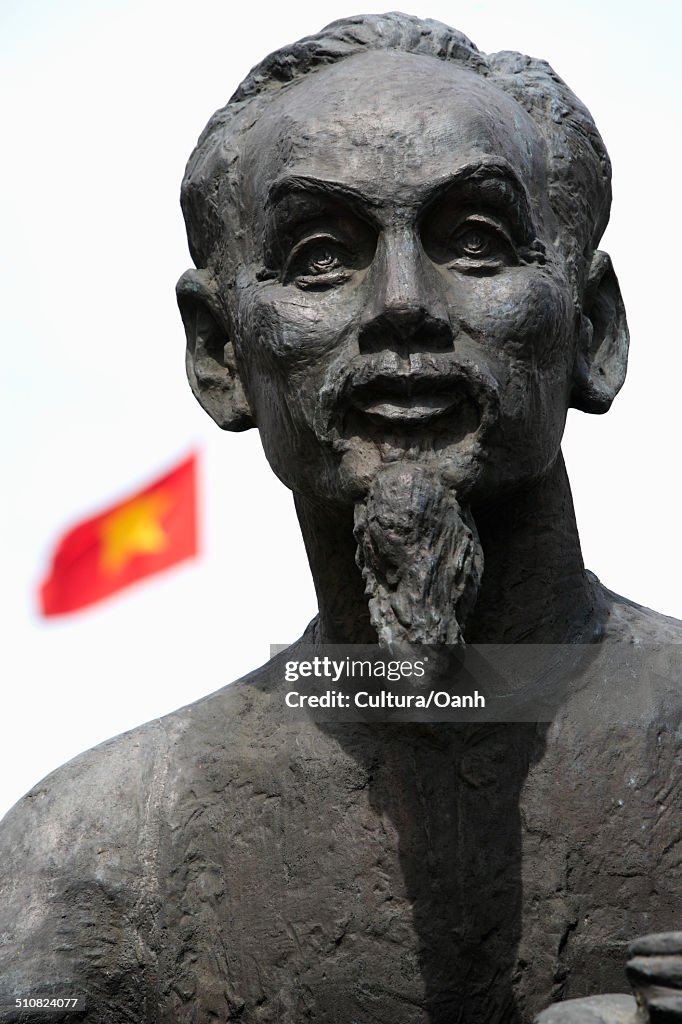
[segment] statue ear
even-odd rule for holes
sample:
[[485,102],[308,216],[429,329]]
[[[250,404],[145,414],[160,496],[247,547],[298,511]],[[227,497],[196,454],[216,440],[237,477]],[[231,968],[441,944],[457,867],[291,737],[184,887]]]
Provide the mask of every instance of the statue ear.
[[217,301],[215,280],[210,270],[187,270],[179,280],[175,291],[187,338],[186,371],[194,395],[204,409],[222,429],[240,431],[253,427],[255,423],[236,363],[233,343],[225,324],[225,317]]
[[593,256],[586,285],[570,403],[572,407],[591,413],[603,413],[607,411],[625,379],[629,341],[629,334],[624,307],[617,278],[608,255],[598,249]]

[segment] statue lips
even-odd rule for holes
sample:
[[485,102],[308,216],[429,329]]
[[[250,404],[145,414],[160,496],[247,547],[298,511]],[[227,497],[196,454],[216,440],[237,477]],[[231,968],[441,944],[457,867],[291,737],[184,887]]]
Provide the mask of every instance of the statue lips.
[[320,392],[314,423],[318,440],[327,441],[344,450],[351,439],[365,437],[376,442],[389,439],[400,444],[408,442],[412,432],[417,432],[421,442],[430,445],[438,437],[440,445],[459,444],[464,441],[475,441],[480,445],[499,417],[499,392],[497,382],[481,365],[432,354],[411,355],[409,362],[395,353],[384,353],[379,356],[362,357],[344,365],[339,363],[329,370]]
[[433,421],[443,419],[438,428],[445,429],[447,421],[456,421],[457,432],[463,435],[476,432],[481,422],[480,410],[461,374],[433,373],[427,374],[381,374],[352,388],[347,397],[349,406],[375,425],[383,425],[394,428],[403,426],[411,428],[430,425]]
[[465,419],[472,432],[476,430],[480,421],[479,411],[461,378],[451,379],[432,376],[416,376],[411,374],[403,376],[381,376],[373,381],[355,388],[349,396],[351,406],[365,415],[374,422],[385,421],[393,425],[403,424],[410,426],[429,423],[434,419],[453,413],[459,413],[458,419]]

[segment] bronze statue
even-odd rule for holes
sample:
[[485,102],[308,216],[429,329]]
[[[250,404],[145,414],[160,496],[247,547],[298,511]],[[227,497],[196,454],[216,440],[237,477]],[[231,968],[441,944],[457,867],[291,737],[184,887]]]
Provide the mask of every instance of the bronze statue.
[[[679,695],[655,681],[646,694],[631,686],[625,715],[591,715],[593,699],[616,708],[622,698],[611,652],[680,643],[681,624],[606,591],[584,568],[560,446],[568,407],[605,413],[625,379],[628,336],[623,303],[609,257],[597,248],[609,216],[611,164],[589,113],[546,63],[510,52],[484,56],[463,35],[436,22],[390,14],[347,19],[264,59],[208,124],[188,164],[181,195],[194,268],[178,284],[191,389],[224,429],[258,428],[271,468],[293,492],[319,601],[319,615],[290,650],[232,686],[86,753],[39,784],[4,820],[1,848],[4,1006],[53,994],[83,998],[87,1021],[375,1024],[527,1024],[550,1004],[622,989],[627,943],[639,935],[671,932],[680,919]],[[589,645],[592,688],[575,694],[550,724],[316,723],[284,714],[283,665],[306,646],[377,644],[413,654],[480,644]],[[545,1020],[625,1020],[635,1003],[621,995],[551,1008]],[[672,992],[681,985],[676,937],[658,937],[646,954],[650,977]],[[2,1021],[34,1021],[30,1005],[3,1010]]]

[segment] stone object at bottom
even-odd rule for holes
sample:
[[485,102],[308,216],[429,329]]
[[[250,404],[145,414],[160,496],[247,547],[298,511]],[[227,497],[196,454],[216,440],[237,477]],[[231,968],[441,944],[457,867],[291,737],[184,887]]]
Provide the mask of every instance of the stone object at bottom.
[[533,1024],[670,1024],[682,1022],[682,931],[648,935],[634,940],[630,945],[626,973],[637,998],[618,994],[602,995],[555,1004],[539,1014]]
[[645,1019],[638,1015],[636,1002],[630,995],[613,994],[593,997],[585,999],[572,1000],[562,1003],[555,1004],[544,1011],[536,1018],[534,1024],[642,1024]]

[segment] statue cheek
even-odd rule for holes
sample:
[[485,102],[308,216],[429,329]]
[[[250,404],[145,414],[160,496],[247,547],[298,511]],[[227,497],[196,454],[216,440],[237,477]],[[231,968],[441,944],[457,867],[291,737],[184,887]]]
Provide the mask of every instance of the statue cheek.
[[557,361],[568,366],[572,363],[572,337],[573,313],[568,288],[553,279],[543,269],[519,267],[492,278],[481,278],[473,282],[466,305],[462,309],[460,319],[461,330],[501,356],[505,354],[515,360],[526,360],[538,367],[556,368]]
[[292,287],[284,289],[279,285],[270,285],[243,296],[239,311],[240,341],[242,349],[255,349],[262,364],[280,365],[287,374],[310,373],[319,364],[323,364],[344,346],[357,329],[356,319],[347,307],[330,301],[326,295],[318,294],[312,299],[309,295]]

